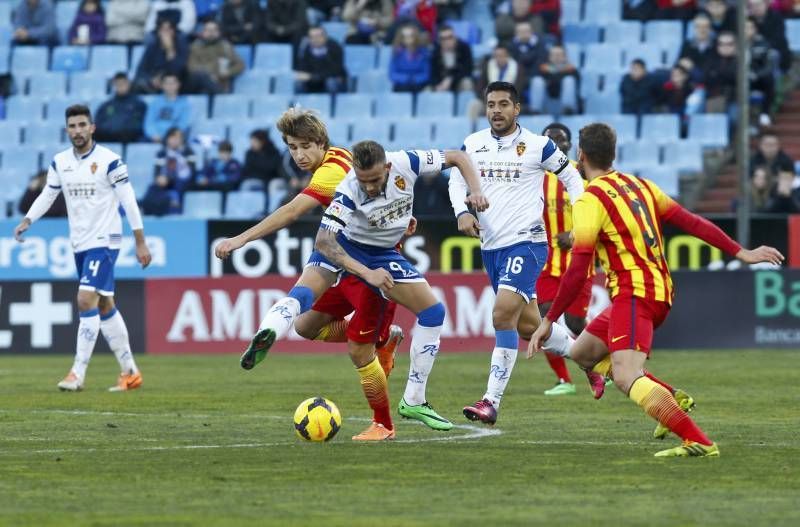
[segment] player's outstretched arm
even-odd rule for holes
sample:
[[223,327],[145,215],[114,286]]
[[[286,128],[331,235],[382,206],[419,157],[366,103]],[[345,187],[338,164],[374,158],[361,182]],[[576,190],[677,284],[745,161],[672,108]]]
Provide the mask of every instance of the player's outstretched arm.
[[385,269],[380,268],[372,270],[348,255],[341,246],[336,239],[337,231],[332,230],[323,226],[319,229],[315,243],[315,248],[332,262],[346,271],[359,277],[366,281],[369,285],[379,288],[384,293],[393,287],[394,283],[392,277]]
[[312,197],[301,193],[296,196],[289,202],[280,207],[256,224],[237,236],[223,240],[215,248],[215,255],[222,259],[227,258],[235,250],[240,248],[250,241],[262,238],[294,223],[298,218],[316,208],[320,203]]
[[20,243],[24,241],[22,234],[27,231],[31,224],[43,216],[49,210],[61,191],[60,187],[55,188],[49,184],[42,189],[40,194],[33,203],[23,220],[15,227],[14,234],[15,239]]
[[474,208],[481,213],[489,207],[489,203],[482,191],[479,177],[475,170],[469,157],[464,151],[458,150],[446,150],[444,153],[444,162],[447,167],[453,166],[457,168],[469,188],[470,195],[465,198],[465,204]]

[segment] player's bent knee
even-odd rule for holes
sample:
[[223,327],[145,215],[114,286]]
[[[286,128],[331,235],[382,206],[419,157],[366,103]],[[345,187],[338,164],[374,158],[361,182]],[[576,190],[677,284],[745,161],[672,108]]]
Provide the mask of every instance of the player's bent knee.
[[444,306],[440,301],[422,311],[417,315],[418,322],[421,326],[428,327],[435,327],[443,325],[445,317],[445,310]]

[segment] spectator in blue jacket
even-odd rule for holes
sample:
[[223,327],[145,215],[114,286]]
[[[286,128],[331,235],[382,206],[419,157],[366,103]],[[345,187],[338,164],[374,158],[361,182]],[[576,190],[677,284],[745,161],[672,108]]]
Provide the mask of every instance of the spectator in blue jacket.
[[184,191],[188,189],[194,180],[196,172],[196,157],[193,150],[185,143],[185,136],[183,131],[176,127],[172,127],[166,133],[162,150],[157,154],[155,170],[155,178],[164,176],[170,181],[170,187],[175,190],[182,196]]
[[189,56],[189,47],[183,35],[177,31],[172,22],[166,19],[159,22],[156,33],[156,38],[147,45],[137,69],[134,83],[136,90],[140,93],[157,93],[161,91],[160,81],[164,73],[169,73],[181,76],[186,72]]
[[213,190],[227,192],[237,189],[241,181],[242,171],[242,166],[240,162],[233,158],[233,146],[228,140],[222,140],[218,146],[218,154],[216,158],[208,161],[203,170],[197,172],[193,185],[193,189],[198,190]]
[[69,42],[74,45],[92,45],[105,43],[106,37],[106,29],[105,16],[99,0],[83,0],[69,31],[68,38]]
[[191,123],[191,108],[186,96],[179,96],[180,82],[176,74],[168,73],[163,75],[160,82],[163,93],[157,97],[148,105],[145,118],[144,131],[148,139],[157,143],[161,143],[170,128],[176,127],[185,134]]
[[105,142],[120,142],[124,143],[139,141],[143,136],[143,128],[147,105],[137,96],[132,93],[130,81],[125,72],[118,72],[113,78],[114,96],[102,104],[95,114],[96,132],[95,136],[98,141]]
[[389,68],[389,73],[393,86],[394,91],[403,92],[419,92],[429,84],[431,76],[431,54],[419,29],[414,25],[407,25],[402,27],[396,36],[393,45],[393,52]]
[[22,0],[14,11],[12,19],[14,30],[12,39],[17,44],[23,44],[46,45],[53,44],[58,41],[54,8],[51,0]]

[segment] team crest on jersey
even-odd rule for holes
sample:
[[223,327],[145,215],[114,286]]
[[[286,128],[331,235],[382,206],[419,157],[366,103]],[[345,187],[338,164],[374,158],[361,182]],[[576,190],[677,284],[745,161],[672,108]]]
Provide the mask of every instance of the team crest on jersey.
[[400,176],[396,174],[394,181],[395,186],[399,189],[404,191],[406,188],[406,183],[404,179]]
[[97,163],[95,162],[93,162],[90,167],[92,174],[94,175],[98,167]]
[[519,142],[516,146],[516,151],[518,156],[522,156],[524,153],[526,149],[526,144],[523,142]]

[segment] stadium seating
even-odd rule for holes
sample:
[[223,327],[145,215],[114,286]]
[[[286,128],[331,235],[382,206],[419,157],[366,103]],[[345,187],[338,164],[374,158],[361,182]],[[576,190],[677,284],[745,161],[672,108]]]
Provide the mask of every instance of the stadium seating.
[[680,127],[679,116],[672,114],[649,114],[642,117],[640,128],[641,128],[640,139],[654,142],[662,144],[677,141],[680,137]]
[[562,30],[562,34],[565,42],[584,45],[600,42],[601,29],[598,25],[571,24],[563,26]]
[[[519,124],[529,130],[538,134],[542,132],[544,128],[555,121],[554,117],[551,115],[537,115],[535,116],[521,116],[519,119]],[[480,124],[479,129],[483,127]]]
[[345,39],[349,30],[349,26],[346,22],[330,21],[321,22],[321,27],[324,28],[329,38],[336,41],[340,44],[344,44]]
[[234,94],[228,95],[215,95],[213,102],[213,107],[212,118],[216,119],[221,118],[234,120],[238,119],[245,120],[250,118],[250,99],[246,96]]
[[60,143],[62,142],[62,134],[63,128],[54,126],[50,123],[46,122],[36,122],[30,124],[25,127],[24,136],[24,142],[26,146],[37,148]]
[[119,71],[127,72],[128,68],[128,51],[127,47],[119,45],[98,45],[92,47],[90,58],[90,70],[109,78]]
[[269,72],[265,72],[256,70],[247,70],[234,80],[234,92],[245,95],[259,95],[269,91],[271,84],[272,76]]
[[675,20],[652,20],[645,23],[644,32],[644,41],[649,44],[655,44],[665,49],[668,47],[679,47],[683,40],[683,22]]
[[89,61],[89,51],[87,47],[83,46],[58,46],[53,49],[51,60],[51,70],[69,72],[84,71],[87,69]]
[[25,76],[31,74],[37,74],[48,70],[49,55],[47,47],[41,46],[17,46],[12,48],[11,65],[11,70],[15,77]]
[[38,97],[30,97],[14,96],[6,100],[6,119],[11,120],[15,120],[24,123],[43,120],[43,100]]
[[790,50],[796,53],[800,53],[800,19],[794,18],[796,19],[787,19],[785,22],[786,34]]
[[345,67],[350,75],[354,73],[371,69],[376,66],[376,47],[369,45],[346,45],[344,48],[344,61]]
[[[638,124],[637,119],[634,115],[620,114],[604,115],[599,119],[613,127],[616,131],[618,144],[625,144],[629,142],[633,142],[637,140],[637,128]],[[573,137],[577,137],[577,131],[573,131]],[[574,140],[572,142],[578,142]]]
[[262,95],[252,98],[251,116],[255,119],[261,119],[270,120],[276,118],[288,108],[290,103],[290,96],[275,94],[273,95]]
[[621,20],[607,24],[604,28],[604,42],[624,46],[637,46],[641,44],[642,30],[642,24],[638,21],[623,21]]
[[429,147],[432,137],[434,122],[426,119],[416,118],[398,120],[394,122],[393,144],[401,148],[425,148]]
[[292,69],[292,49],[290,44],[258,44],[255,49],[255,53],[253,67],[262,71],[273,73],[283,74],[290,73]]
[[703,158],[702,145],[690,140],[682,140],[664,145],[664,163],[681,172],[690,172],[694,173],[703,171]]
[[591,17],[591,22],[603,25],[619,21],[622,17],[622,4],[621,0],[591,0],[590,12],[587,7],[586,15]]
[[214,219],[222,217],[223,207],[223,196],[222,192],[214,191],[189,191],[184,194],[183,201],[183,215],[190,218],[201,219]]
[[473,124],[468,118],[450,118],[448,119],[437,119],[434,128],[434,138],[433,143],[436,148],[443,149],[459,149],[463,146],[465,138],[473,132]]
[[108,78],[105,74],[97,72],[89,71],[90,72],[75,73],[69,76],[70,92],[70,96],[76,97],[81,100],[105,100],[107,96]]
[[650,180],[660,187],[666,194],[672,197],[678,197],[679,193],[679,178],[678,174],[672,167],[666,166],[652,166],[641,171],[639,175],[643,178]]
[[9,121],[5,120],[0,122],[0,135],[3,139],[3,144],[8,146],[20,143],[22,138],[20,125],[15,121]]
[[585,111],[590,114],[618,114],[621,110],[621,94],[615,90],[604,90],[598,92],[590,93],[586,99]]
[[245,45],[235,45],[235,51],[243,61],[245,65],[245,68],[249,68],[252,66],[253,58],[253,47],[249,44]]
[[449,117],[453,116],[453,110],[455,102],[455,98],[452,92],[420,92],[416,98],[416,116],[421,117]]
[[588,44],[584,50],[584,70],[589,71],[605,72],[610,71],[619,71],[623,68],[622,59],[622,48],[616,44],[610,44],[600,43],[598,44]]
[[227,194],[225,200],[225,210],[224,217],[231,219],[249,219],[259,217],[263,215],[266,205],[265,196],[263,192],[257,191],[234,191]]
[[293,95],[295,90],[295,81],[293,76],[285,74],[272,75],[272,89],[271,93],[285,95]]
[[332,99],[330,95],[326,94],[302,94],[294,97],[294,104],[302,108],[307,108],[315,110],[323,117],[328,118],[332,115]]
[[335,116],[338,119],[351,119],[349,120],[372,118],[373,97],[367,94],[353,93],[348,94],[337,94],[335,104],[336,109]]
[[361,141],[370,139],[382,143],[388,143],[390,139],[390,123],[383,119],[369,119],[356,121],[352,123],[351,142],[354,143]]
[[411,93],[385,93],[376,101],[375,110],[376,117],[393,118],[408,118],[412,117],[413,98]]
[[356,83],[357,91],[365,93],[383,93],[391,91],[392,87],[391,81],[388,77],[388,73],[384,70],[377,69],[360,72],[357,76]]
[[16,178],[21,178],[25,181],[37,172],[40,167],[40,155],[37,150],[23,149],[17,149],[13,151],[8,149],[3,149],[2,160],[3,173]]
[[722,147],[729,144],[729,123],[727,115],[723,114],[696,114],[691,116],[689,123],[689,127],[688,138],[705,147]]
[[659,145],[652,142],[641,141],[639,142],[630,142],[621,146],[621,161],[615,164],[624,172],[637,173],[643,170],[659,165]]
[[55,97],[63,95],[67,92],[67,77],[65,73],[59,72],[44,72],[36,75],[35,82],[30,82],[28,90],[29,95],[45,97]]
[[327,128],[329,137],[332,144],[338,146],[349,148],[350,146],[350,122],[348,121],[336,119],[327,123]]

